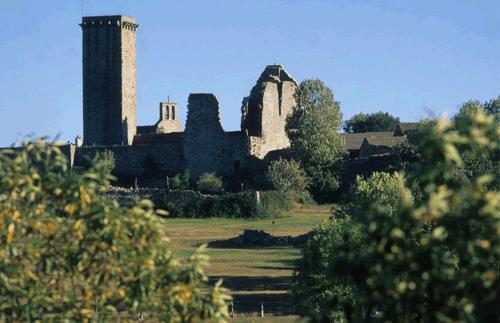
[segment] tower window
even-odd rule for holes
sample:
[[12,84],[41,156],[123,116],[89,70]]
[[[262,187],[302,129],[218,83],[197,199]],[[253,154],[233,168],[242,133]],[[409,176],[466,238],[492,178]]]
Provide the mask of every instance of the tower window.
[[168,119],[170,118],[169,114],[169,110],[167,105],[165,108],[165,119],[169,120]]
[[172,106],[172,120],[175,120],[175,106]]

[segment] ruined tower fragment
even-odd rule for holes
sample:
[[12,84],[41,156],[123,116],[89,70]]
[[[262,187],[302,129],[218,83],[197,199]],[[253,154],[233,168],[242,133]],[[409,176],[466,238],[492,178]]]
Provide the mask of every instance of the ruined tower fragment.
[[297,83],[281,65],[268,65],[265,69],[252,89],[248,98],[244,98],[242,106],[242,116],[241,129],[247,132],[249,136],[250,150],[250,155],[262,159],[271,151],[288,148],[290,144],[287,136],[285,130],[286,119],[295,104],[294,94],[297,87]]
[[195,94],[190,94],[188,100],[188,112],[184,134],[184,153],[191,175],[195,178],[199,176],[204,172],[210,172],[219,173],[219,162],[222,157],[222,149],[224,145],[224,131],[220,122],[220,111],[219,102],[215,95],[211,93],[199,93]]
[[83,17],[81,25],[83,34],[83,113],[84,145],[131,145],[136,131],[136,30],[138,26],[134,18],[123,16],[102,16],[98,17]]

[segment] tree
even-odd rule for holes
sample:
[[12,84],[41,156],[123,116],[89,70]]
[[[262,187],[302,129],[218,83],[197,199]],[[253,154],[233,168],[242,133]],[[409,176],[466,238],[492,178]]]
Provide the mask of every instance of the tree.
[[344,142],[337,132],[341,121],[341,115],[338,102],[334,100],[332,91],[319,79],[304,80],[299,86],[295,94],[296,105],[287,120],[286,131],[291,143],[290,151],[293,159],[299,161],[302,167],[311,181],[309,187],[313,195],[317,197],[325,196],[338,188],[340,183],[339,179],[342,166],[342,160],[348,155]]
[[483,111],[487,116],[493,116],[494,124],[498,124],[500,117],[500,96],[496,97],[498,98],[482,103],[477,100],[470,100],[464,103],[461,107],[459,111],[454,118],[456,123],[459,124],[464,120],[467,120],[468,116],[472,115],[479,111]]
[[[299,313],[308,315],[313,321],[336,322],[352,321],[353,316],[349,313],[356,310],[360,311],[357,302],[358,295],[360,291],[350,273],[350,267],[342,267],[332,268],[332,264],[339,262],[338,258],[343,259],[352,250],[360,249],[363,244],[364,236],[361,225],[348,216],[343,218],[336,218],[327,223],[322,224],[314,230],[312,237],[308,239],[302,250],[302,256],[296,263],[292,289],[292,298]],[[331,275],[332,270],[336,271],[335,275]]]
[[[332,208],[331,214],[333,218],[329,223],[321,225],[313,231],[313,235],[303,248],[301,258],[297,263],[292,292],[293,298],[299,312],[310,315],[314,320],[320,320],[322,316],[329,321],[334,322],[352,321],[355,317],[363,317],[364,313],[357,300],[364,291],[363,286],[357,284],[359,278],[354,279],[351,268],[344,264],[345,258],[351,250],[361,250],[365,246],[366,212],[372,208],[383,208],[389,216],[394,216],[401,209],[400,200],[400,191],[404,186],[403,177],[398,173],[391,174],[380,172],[375,172],[368,178],[358,177],[351,193],[351,203],[343,208]],[[356,275],[363,275],[359,271]],[[330,275],[332,271],[336,275]]]
[[500,122],[500,95],[496,98],[484,103],[484,110],[487,115],[492,115],[494,119],[494,123],[497,124]]
[[221,192],[221,191],[223,187],[222,178],[218,177],[213,173],[203,173],[199,178],[197,182],[196,183],[197,187],[200,192],[209,193],[216,193]]
[[385,113],[380,111],[380,112],[369,114],[360,113],[355,115],[350,119],[344,122],[343,130],[349,133],[378,132],[387,132],[394,131],[396,127],[399,123],[399,118],[394,117],[388,113]]
[[40,143],[30,143],[17,150],[1,151],[0,159],[0,312],[4,321],[113,321],[119,311],[126,311],[130,315],[155,315],[156,320],[174,322],[195,322],[207,319],[222,320],[227,319],[226,296],[217,283],[214,289],[206,285],[207,278],[203,270],[207,258],[198,253],[185,262],[177,258],[167,249],[162,212],[154,210],[151,202],[143,201],[130,208],[121,207],[115,202],[100,196],[102,189],[107,187],[111,178],[106,162],[100,161],[77,177],[68,175],[67,162],[57,147]]
[[[500,193],[488,184],[499,179],[496,173],[482,174],[461,182],[456,182],[456,170],[463,166],[464,156],[486,151],[490,154],[497,154],[500,150],[500,132],[492,116],[487,116],[480,110],[465,117],[462,126],[458,128],[446,120],[440,120],[432,127],[424,128],[419,144],[422,161],[411,177],[423,187],[422,196],[418,199],[413,198],[407,184],[400,186],[399,205],[394,214],[387,203],[374,196],[372,205],[365,210],[365,220],[356,222],[364,233],[363,243],[344,246],[338,250],[328,248],[324,258],[319,255],[316,265],[328,268],[328,277],[320,288],[327,288],[331,281],[350,282],[354,285],[356,306],[352,307],[348,302],[343,302],[334,292],[322,302],[323,306],[310,316],[316,319],[327,319],[333,315],[341,315],[349,321],[370,321],[377,317],[382,321],[395,322],[449,322],[454,321],[485,322],[496,321],[497,313],[498,265],[500,261]],[[308,273],[301,273],[298,266],[298,278]]]
[[401,192],[404,187],[404,179],[401,174],[396,172],[392,174],[383,172],[373,172],[370,177],[366,179],[362,177],[358,176],[352,193],[352,198],[353,204],[351,210],[351,214],[359,220],[364,221],[366,211],[375,207],[382,207],[387,215],[397,215],[401,209]]
[[[463,155],[463,163],[459,169],[463,174],[463,176],[470,179],[487,174],[495,174],[494,178],[497,179],[489,184],[500,190],[500,155],[497,151],[485,150],[483,151],[474,151],[468,152]],[[461,134],[465,134],[471,126],[471,123],[477,113],[480,111],[493,118],[493,124],[498,126],[500,118],[500,97],[497,98],[484,103],[482,103],[476,100],[470,100],[464,103],[454,119],[454,128]]]
[[308,183],[308,179],[304,171],[300,167],[300,163],[293,160],[288,160],[279,158],[279,159],[271,162],[268,168],[267,175],[271,183],[276,190],[282,193],[288,194],[293,197],[305,191]]

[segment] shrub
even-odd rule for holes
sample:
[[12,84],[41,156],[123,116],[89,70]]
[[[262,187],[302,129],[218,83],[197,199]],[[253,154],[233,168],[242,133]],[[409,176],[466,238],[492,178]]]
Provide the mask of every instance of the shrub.
[[293,197],[296,197],[306,190],[308,183],[307,177],[304,171],[300,168],[300,164],[293,160],[286,160],[281,158],[271,162],[268,168],[267,175],[270,182],[277,191],[288,194]]
[[68,175],[67,162],[57,147],[38,143],[31,143],[18,150],[0,152],[0,312],[6,321],[49,321],[54,319],[65,321],[112,321],[116,316],[116,312],[125,310],[130,315],[155,314],[157,320],[175,322],[214,320],[224,320],[227,316],[226,297],[218,284],[213,288],[208,288],[203,268],[207,258],[197,253],[186,262],[175,258],[166,247],[163,221],[150,202],[144,201],[129,208],[120,207],[117,203],[100,197],[101,189],[109,185],[110,176],[105,164],[99,161],[77,179]]
[[[350,276],[350,267],[336,267],[338,263],[342,264],[349,251],[361,247],[363,240],[361,225],[357,223],[347,216],[343,218],[335,218],[329,223],[322,224],[313,231],[313,235],[305,244],[302,251],[302,257],[297,261],[292,288],[292,297],[300,314],[306,314],[318,321],[322,314],[326,322],[344,322],[351,321],[346,308],[355,309],[357,304],[358,287]],[[335,269],[336,275],[328,274]],[[328,308],[328,313],[324,312],[324,308]]]
[[260,191],[260,211],[261,215],[268,216],[273,216],[283,212],[292,208],[293,206],[293,201],[290,195],[288,194],[276,191]]
[[353,208],[352,213],[360,218],[363,218],[363,214],[374,208],[384,208],[387,214],[392,216],[400,211],[401,205],[401,193],[404,186],[404,180],[402,175],[398,173],[391,174],[383,172],[374,172],[368,179],[358,176],[352,193],[352,202]]
[[183,173],[176,174],[173,178],[169,180],[169,187],[170,189],[179,190],[188,190],[190,187],[190,175],[189,170],[186,169]]
[[[419,144],[423,161],[415,169],[414,179],[424,188],[420,199],[413,199],[409,188],[404,185],[400,188],[399,207],[393,211],[387,208],[374,207],[367,210],[364,222],[358,222],[364,235],[362,245],[354,243],[346,249],[333,245],[319,250],[317,258],[306,258],[310,249],[305,248],[302,262],[313,259],[308,269],[321,266],[329,268],[324,283],[318,283],[317,290],[332,290],[311,317],[320,320],[340,315],[350,321],[371,321],[375,312],[383,322],[492,322],[497,320],[498,311],[498,265],[500,261],[500,241],[499,237],[500,217],[500,193],[488,184],[497,180],[497,173],[485,174],[460,183],[456,181],[456,169],[463,166],[463,156],[485,152],[495,155],[500,151],[500,131],[492,118],[479,111],[464,117],[469,119],[457,132],[447,120],[441,120],[433,127],[424,130]],[[343,291],[336,292],[329,284],[336,279],[341,288],[344,281],[353,282],[356,287],[355,308],[342,300]],[[298,266],[298,291],[305,302],[312,299],[307,292],[309,275]],[[329,239],[328,234],[322,234],[322,239]],[[335,252],[338,256],[330,257]]]
[[221,178],[216,176],[214,173],[205,173],[200,176],[200,177],[196,183],[197,188],[200,192],[209,193],[217,193],[222,191],[223,184]]
[[237,218],[254,218],[263,216],[258,207],[254,192],[244,192],[233,194],[227,194],[212,196],[204,196],[194,192],[186,192],[186,194],[169,194],[165,195],[162,207],[166,209],[171,217],[205,218],[212,217]]

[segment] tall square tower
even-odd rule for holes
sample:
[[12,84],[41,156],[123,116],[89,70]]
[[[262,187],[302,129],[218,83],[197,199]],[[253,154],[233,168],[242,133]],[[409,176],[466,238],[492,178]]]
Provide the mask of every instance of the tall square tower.
[[138,25],[133,17],[122,16],[100,16],[96,17],[83,17],[81,25],[83,34],[83,111],[84,145],[131,145],[136,131],[136,32]]

